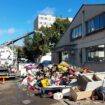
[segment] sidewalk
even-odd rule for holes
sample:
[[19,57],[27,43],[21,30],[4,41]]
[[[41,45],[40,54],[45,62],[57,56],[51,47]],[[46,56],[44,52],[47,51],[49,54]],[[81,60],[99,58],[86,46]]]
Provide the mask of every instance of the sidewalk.
[[105,101],[103,104],[103,102],[99,100],[97,101],[98,100],[93,101],[89,99],[85,100],[75,101],[77,102],[71,101],[68,99],[63,99],[59,101],[64,105],[105,105]]

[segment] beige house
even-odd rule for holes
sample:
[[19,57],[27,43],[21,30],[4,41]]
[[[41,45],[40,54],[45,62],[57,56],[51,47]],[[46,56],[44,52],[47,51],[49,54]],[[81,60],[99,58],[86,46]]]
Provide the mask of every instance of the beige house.
[[52,58],[53,62],[58,63],[62,61],[63,60],[65,60],[74,65],[78,66],[82,66],[84,65],[89,66],[92,70],[99,71],[104,71],[105,69],[105,4],[90,4],[88,5],[82,5],[81,7],[74,18],[69,27],[56,46],[52,53]]

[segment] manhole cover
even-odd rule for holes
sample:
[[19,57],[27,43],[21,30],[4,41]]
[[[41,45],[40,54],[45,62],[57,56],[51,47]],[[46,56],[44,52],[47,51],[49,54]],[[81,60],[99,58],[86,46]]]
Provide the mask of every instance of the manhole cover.
[[31,100],[23,100],[22,103],[26,105],[31,103]]

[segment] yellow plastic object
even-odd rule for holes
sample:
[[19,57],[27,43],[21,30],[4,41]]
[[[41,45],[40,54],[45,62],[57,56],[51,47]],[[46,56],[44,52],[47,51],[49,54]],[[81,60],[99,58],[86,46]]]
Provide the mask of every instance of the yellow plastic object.
[[69,69],[67,67],[60,65],[58,65],[58,68],[62,70],[67,71]]
[[63,67],[62,70],[67,71],[69,69],[67,67]]
[[61,69],[64,67],[62,65],[58,65],[58,68]]
[[2,78],[9,78],[9,76],[0,76],[0,80]]
[[47,87],[49,84],[48,79],[45,79],[41,80],[42,87]]
[[66,67],[70,67],[70,64],[66,63],[68,62],[63,61],[59,64]]

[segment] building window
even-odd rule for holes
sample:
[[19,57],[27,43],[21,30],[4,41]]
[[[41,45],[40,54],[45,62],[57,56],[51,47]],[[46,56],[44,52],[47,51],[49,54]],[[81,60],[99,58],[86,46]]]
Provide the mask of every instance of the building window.
[[87,25],[87,32],[89,33],[93,31],[94,31],[94,21],[92,20],[88,22]]
[[47,20],[47,17],[45,17],[45,20]]
[[103,15],[100,15],[100,26],[101,28],[105,28],[105,14],[101,14]]
[[100,29],[105,28],[105,14],[100,14],[102,15],[97,16],[90,20],[86,22],[87,29],[87,33],[90,33]]
[[43,19],[43,17],[40,17],[40,19]]
[[96,46],[89,47],[86,49],[87,53],[87,61],[100,62],[105,61],[105,52],[104,48],[105,50],[105,45],[100,45]]
[[42,22],[39,23],[42,24]]
[[60,54],[62,54],[62,61],[68,61],[69,57],[69,55],[68,51],[64,51]]
[[44,22],[45,25],[48,23]]
[[71,38],[74,39],[78,38],[82,36],[82,25],[81,25],[77,27],[73,29],[72,28]]

